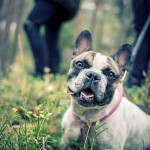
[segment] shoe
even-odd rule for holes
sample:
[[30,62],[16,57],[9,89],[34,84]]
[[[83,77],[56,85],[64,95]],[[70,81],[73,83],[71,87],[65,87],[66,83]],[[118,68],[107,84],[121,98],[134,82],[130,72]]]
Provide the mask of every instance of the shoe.
[[126,84],[128,88],[131,88],[132,86],[136,86],[140,87],[141,85],[141,79],[135,78],[137,77],[129,76],[128,81],[127,79],[127,84]]

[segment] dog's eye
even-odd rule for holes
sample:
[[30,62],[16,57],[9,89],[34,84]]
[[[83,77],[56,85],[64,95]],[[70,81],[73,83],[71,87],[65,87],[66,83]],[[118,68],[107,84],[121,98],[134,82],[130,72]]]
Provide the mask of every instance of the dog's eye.
[[79,61],[75,63],[75,66],[78,68],[83,68],[83,62]]
[[107,73],[108,78],[113,79],[115,78],[115,74],[111,71],[109,73],[108,71],[108,75]]

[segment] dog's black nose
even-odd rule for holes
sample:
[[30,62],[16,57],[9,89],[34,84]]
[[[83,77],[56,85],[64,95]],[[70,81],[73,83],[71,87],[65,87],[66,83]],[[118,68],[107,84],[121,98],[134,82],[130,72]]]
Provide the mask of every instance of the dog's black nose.
[[91,71],[89,72],[87,72],[86,75],[87,76],[89,80],[94,81],[102,80],[101,79],[101,78],[99,74],[95,72]]

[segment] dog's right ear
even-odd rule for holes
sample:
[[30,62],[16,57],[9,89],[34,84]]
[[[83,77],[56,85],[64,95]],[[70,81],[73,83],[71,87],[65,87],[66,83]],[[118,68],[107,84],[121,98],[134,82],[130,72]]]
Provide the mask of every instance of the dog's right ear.
[[77,56],[82,53],[86,51],[88,51],[92,49],[92,38],[91,33],[87,30],[85,30],[81,32],[78,36],[75,43],[75,48],[73,53],[73,57]]
[[118,66],[120,70],[121,71],[126,70],[126,65],[129,64],[131,58],[132,52],[132,48],[130,44],[125,44],[121,46],[118,51],[115,52],[112,56],[113,60],[114,59]]

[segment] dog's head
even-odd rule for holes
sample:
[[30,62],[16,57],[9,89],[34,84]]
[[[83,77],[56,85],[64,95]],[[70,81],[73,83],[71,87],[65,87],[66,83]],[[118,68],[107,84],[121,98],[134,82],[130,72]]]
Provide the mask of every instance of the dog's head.
[[120,79],[123,74],[125,68],[130,59],[131,55],[131,46],[128,44],[126,44],[120,47],[120,48],[116,53],[111,56],[106,56],[100,53],[97,53],[91,50],[92,44],[92,39],[91,35],[89,31],[85,30],[80,33],[76,40],[75,44],[75,48],[68,75],[68,90],[76,103],[86,107],[88,107],[103,106],[110,103],[112,99],[114,92],[114,83]]

